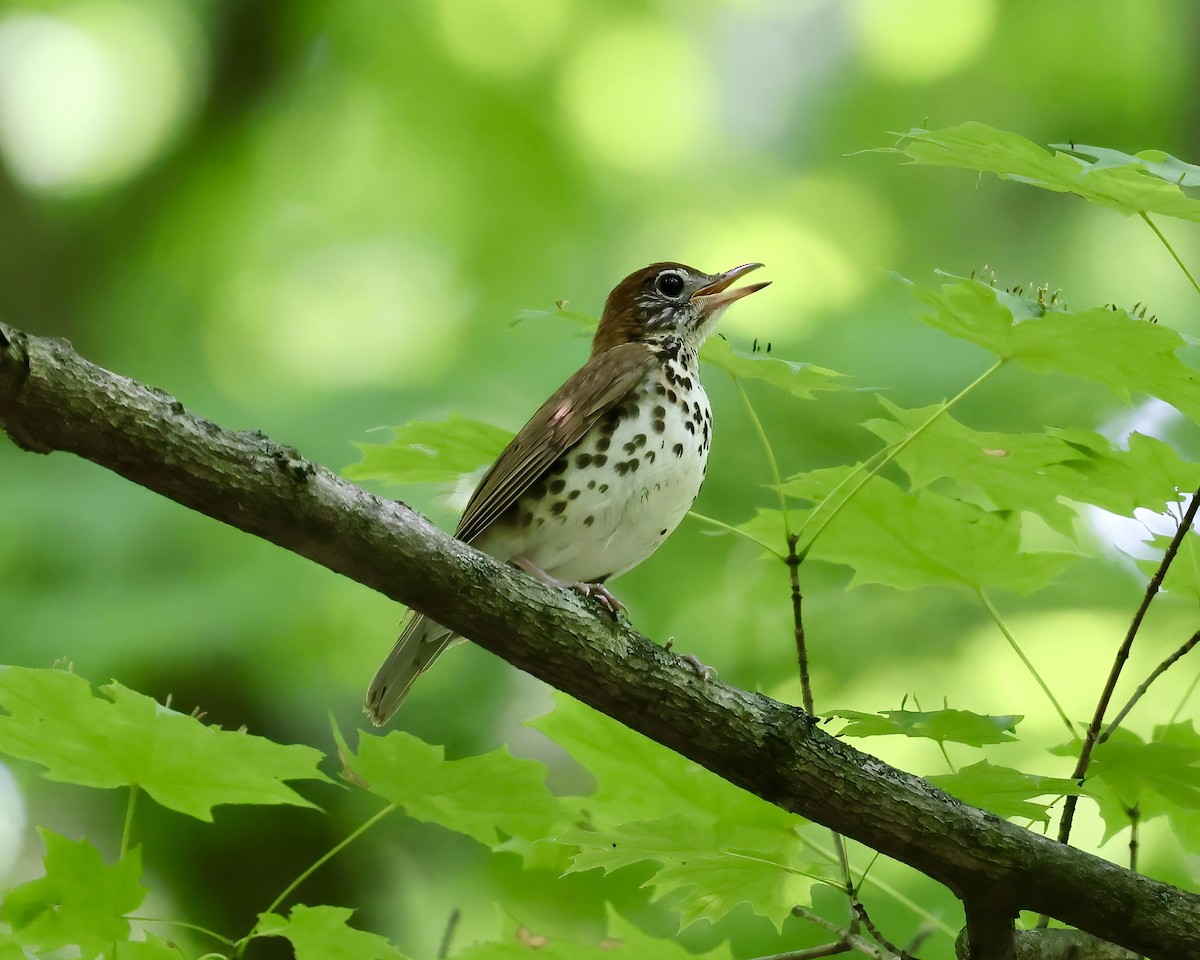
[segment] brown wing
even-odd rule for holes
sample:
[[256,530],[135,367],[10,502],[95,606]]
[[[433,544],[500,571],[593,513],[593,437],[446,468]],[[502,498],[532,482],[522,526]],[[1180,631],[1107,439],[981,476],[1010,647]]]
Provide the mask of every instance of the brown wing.
[[469,543],[481,534],[496,520],[607,412],[633,390],[651,368],[656,358],[644,343],[625,343],[593,356],[534,415],[505,449],[474,490],[456,532],[458,538]]

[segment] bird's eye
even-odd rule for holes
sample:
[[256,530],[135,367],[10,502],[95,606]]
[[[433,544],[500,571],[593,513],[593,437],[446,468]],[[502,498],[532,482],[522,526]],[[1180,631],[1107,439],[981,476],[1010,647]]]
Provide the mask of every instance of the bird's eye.
[[657,290],[663,295],[674,299],[683,293],[685,286],[684,280],[678,273],[670,272],[660,274],[656,279],[655,284]]

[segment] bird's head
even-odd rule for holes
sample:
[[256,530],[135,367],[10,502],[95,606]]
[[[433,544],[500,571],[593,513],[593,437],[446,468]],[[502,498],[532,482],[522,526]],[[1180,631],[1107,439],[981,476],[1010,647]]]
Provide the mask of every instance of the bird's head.
[[634,272],[619,283],[608,297],[593,343],[593,356],[625,342],[659,343],[680,340],[697,349],[713,329],[720,314],[733,302],[768,286],[768,281],[740,287],[732,286],[737,279],[764,265],[757,263],[745,264],[717,274],[708,274],[681,263],[659,262]]

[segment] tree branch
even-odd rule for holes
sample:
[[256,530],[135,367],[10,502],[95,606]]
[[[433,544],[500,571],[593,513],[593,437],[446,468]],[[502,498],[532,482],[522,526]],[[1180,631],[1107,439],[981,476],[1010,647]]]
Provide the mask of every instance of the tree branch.
[[0,325],[0,425],[21,448],[37,452],[70,451],[202,513],[277,544],[420,611],[545,681],[774,804],[849,836],[936,879],[964,899],[983,898],[998,910],[1040,912],[1152,958],[1200,957],[1200,898],[1058,843],[958,801],[924,781],[887,765],[822,732],[805,712],[762,695],[701,679],[676,656],[593,609],[572,593],[552,589],[446,536],[405,505],[373,496],[258,432],[230,432],[187,411],[169,395],[101,369],[78,356],[66,342],[31,337]]

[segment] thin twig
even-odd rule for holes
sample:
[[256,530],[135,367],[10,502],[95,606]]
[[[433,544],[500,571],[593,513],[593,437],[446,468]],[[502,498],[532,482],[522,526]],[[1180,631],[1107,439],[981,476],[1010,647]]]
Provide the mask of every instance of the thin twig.
[[861,922],[877,942],[901,960],[916,960],[912,956],[894,944],[880,932],[871,919],[864,905],[860,902],[856,902],[855,907]]
[[438,960],[445,960],[449,955],[453,937],[461,916],[460,910],[456,907],[450,913],[437,955]]
[[936,931],[933,925],[926,923],[919,928],[905,948],[906,952],[911,953],[917,950]]
[[1150,685],[1169,668],[1194,648],[1200,641],[1200,631],[1197,631],[1193,636],[1159,664],[1138,688],[1118,714],[1109,724],[1098,738],[1096,743],[1103,743],[1109,739],[1132,709],[1147,691]]
[[[838,935],[847,946],[858,951],[875,960],[896,960],[896,956],[887,952],[865,938],[840,927],[835,923],[813,912],[802,906],[798,905],[792,908],[793,915],[805,919]],[[775,958],[763,958],[763,960],[783,960],[790,955],[785,954]]]
[[[803,707],[810,716],[815,716],[815,703],[812,691],[807,647],[802,612],[802,596],[799,579],[799,570],[802,560],[795,550],[800,535],[790,532],[787,536],[788,552],[786,562],[789,570],[791,585],[791,596],[794,626],[794,635],[797,652]],[[856,894],[848,860],[844,838],[836,831],[830,831],[845,891],[849,899],[851,931],[856,932],[858,920],[854,907]]]
[[1139,843],[1139,829],[1141,816],[1139,806],[1135,805],[1126,811],[1131,821],[1131,831],[1129,843],[1129,869],[1135,873],[1137,870],[1137,866]]
[[[1148,584],[1142,600],[1116,656],[1085,737],[1078,761],[1072,775],[1072,780],[1083,781],[1111,698],[1135,638],[1148,609],[1181,545],[1183,539],[1191,529],[1200,505],[1200,488],[1191,497],[1178,528],[1157,569]],[[1066,798],[1058,838],[1061,843],[1068,843],[1078,800],[1076,794]]]
[[756,960],[815,960],[848,952],[854,948],[842,939],[814,947],[756,958]]
[[795,641],[797,652],[803,706],[808,715],[816,715],[809,671],[809,662],[802,616],[802,597],[799,580],[799,570],[801,559],[796,550],[799,534],[791,534],[787,537],[788,551],[786,559],[791,581],[791,594]]

